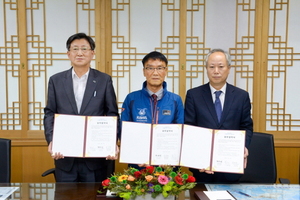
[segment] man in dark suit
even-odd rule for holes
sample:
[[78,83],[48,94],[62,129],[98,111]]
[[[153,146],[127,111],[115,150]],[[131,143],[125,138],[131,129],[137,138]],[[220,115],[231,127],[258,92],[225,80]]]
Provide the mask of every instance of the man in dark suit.
[[44,120],[45,137],[49,146],[48,151],[55,160],[55,174],[57,182],[100,182],[106,178],[107,167],[107,163],[106,159],[115,159],[115,156],[109,156],[106,158],[81,158],[65,157],[57,151],[53,155],[52,148],[54,113],[75,115],[94,116],[119,116],[116,101],[116,97],[110,76],[97,70],[90,68],[90,63],[94,56],[95,43],[92,38],[83,33],[78,33],[69,37],[66,44],[68,57],[71,61],[72,67],[68,70],[58,73],[50,77],[48,87],[48,99],[47,104],[44,110],[45,115]]
[[[189,90],[187,92],[185,103],[185,124],[188,124],[213,129],[242,130],[246,130],[245,153],[245,168],[248,154],[248,149],[253,133],[253,124],[250,111],[251,107],[249,93],[226,82],[230,69],[231,59],[228,53],[221,49],[214,49],[209,52],[206,58],[206,67],[209,83],[203,85]],[[221,183],[224,182],[237,182],[242,175],[238,174],[222,173],[207,171],[203,169],[190,169],[197,180],[197,182],[217,182]],[[218,119],[217,110],[220,114]],[[220,93],[217,98],[216,93]],[[219,108],[214,107],[219,104]]]

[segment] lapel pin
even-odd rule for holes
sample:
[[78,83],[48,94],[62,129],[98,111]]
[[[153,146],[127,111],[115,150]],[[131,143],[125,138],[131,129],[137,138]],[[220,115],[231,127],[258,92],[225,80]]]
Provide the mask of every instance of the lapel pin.
[[93,79],[93,83],[96,83],[95,79],[94,81]]

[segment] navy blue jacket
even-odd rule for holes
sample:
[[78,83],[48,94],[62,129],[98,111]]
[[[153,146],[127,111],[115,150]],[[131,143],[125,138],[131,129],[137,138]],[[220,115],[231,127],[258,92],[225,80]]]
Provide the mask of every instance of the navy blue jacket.
[[221,117],[220,124],[218,121],[217,116],[212,98],[211,91],[208,82],[207,84],[188,90],[187,93],[185,103],[185,124],[188,124],[208,128],[214,129],[235,130],[246,130],[246,137],[245,146],[248,148],[250,144],[253,133],[253,124],[251,116],[251,107],[250,100],[248,92],[227,83],[224,106]]
[[[248,148],[250,144],[253,133],[253,124],[251,116],[251,107],[250,100],[248,92],[227,83],[224,105],[220,122],[218,120],[213,101],[210,88],[209,83],[189,90],[187,92],[185,103],[185,123],[188,124],[202,127],[214,129],[235,130],[246,130],[246,137],[245,146]],[[198,182],[211,183],[220,182],[224,183],[231,182],[237,182],[242,175],[241,174],[227,173],[216,172],[212,175],[213,174],[200,173],[198,169],[189,168],[193,174]]]
[[144,81],[142,89],[128,94],[122,106],[121,121],[128,121],[145,123],[162,124],[172,124],[170,123],[179,124],[184,124],[184,110],[182,100],[180,96],[171,92],[167,91],[166,86],[166,82],[163,82],[163,95],[162,99],[158,100],[157,109],[154,116],[152,116],[153,105],[153,101],[146,88],[146,81]]

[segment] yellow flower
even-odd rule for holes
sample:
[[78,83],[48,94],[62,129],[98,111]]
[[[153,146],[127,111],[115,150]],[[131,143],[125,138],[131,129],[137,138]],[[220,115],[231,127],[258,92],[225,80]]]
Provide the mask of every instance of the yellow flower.
[[145,177],[146,181],[149,182],[153,179],[153,176],[152,175],[148,175],[146,176]]
[[127,191],[128,190],[132,189],[131,188],[131,187],[128,183],[126,186]]
[[118,177],[118,181],[121,182],[124,180],[127,180],[128,176],[129,175],[122,175]]
[[129,175],[127,179],[129,181],[134,181],[135,179],[136,178],[131,175]]
[[163,171],[159,172],[156,172],[154,175],[156,176],[165,175],[165,172]]

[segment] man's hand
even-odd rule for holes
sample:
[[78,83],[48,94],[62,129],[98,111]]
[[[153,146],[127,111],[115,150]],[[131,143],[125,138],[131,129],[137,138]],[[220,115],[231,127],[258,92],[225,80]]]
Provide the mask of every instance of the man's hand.
[[214,172],[212,171],[207,170],[203,169],[199,169],[199,172],[202,172],[200,173],[204,172],[208,174],[214,174]]
[[48,151],[53,159],[58,160],[58,159],[62,159],[65,157],[59,152],[57,152],[53,153],[52,148],[52,140],[49,144],[48,149]]
[[53,152],[52,151],[52,141],[51,141],[48,146],[48,151],[50,154],[51,156]]
[[247,158],[249,154],[248,150],[245,146],[244,157],[244,168],[246,168],[247,164]]
[[145,164],[138,164],[139,167],[146,167],[151,165]]

